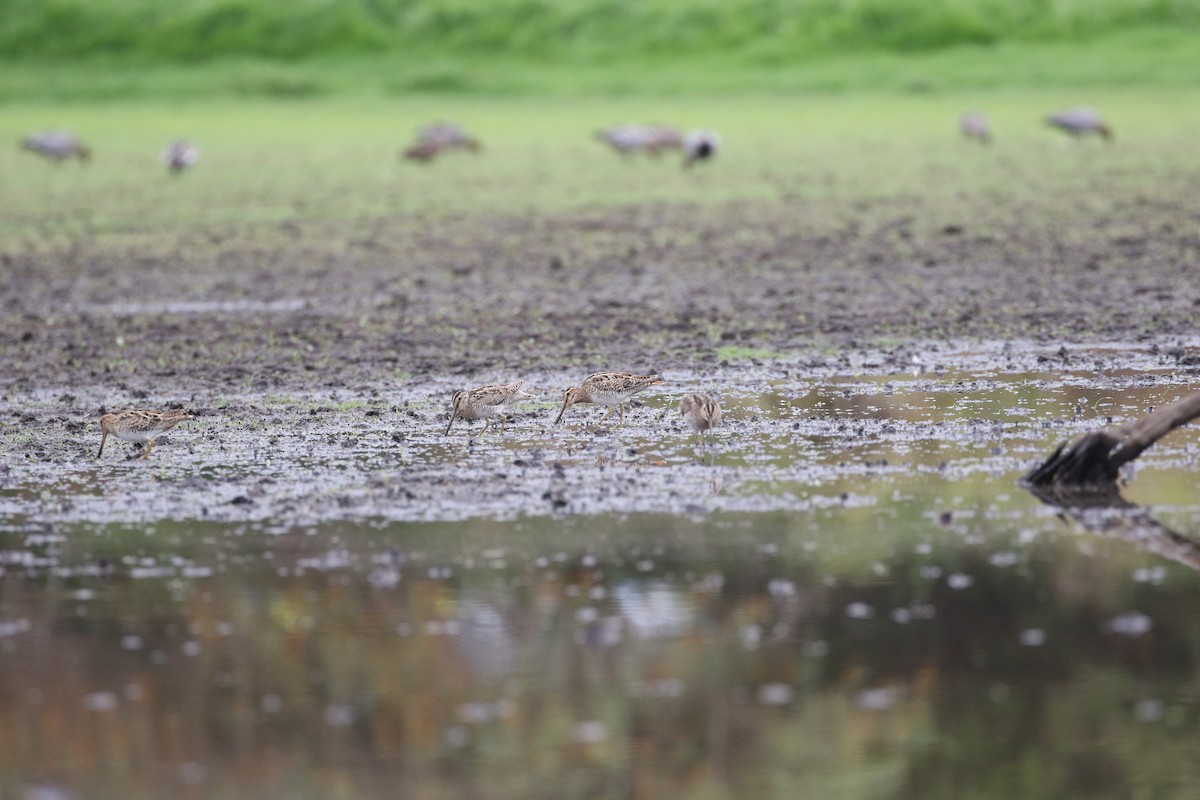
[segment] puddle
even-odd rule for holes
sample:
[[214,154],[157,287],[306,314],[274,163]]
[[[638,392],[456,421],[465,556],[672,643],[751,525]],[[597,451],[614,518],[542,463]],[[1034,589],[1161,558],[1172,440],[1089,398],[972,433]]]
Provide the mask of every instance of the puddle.
[[[156,797],[194,787],[209,797],[351,796],[485,793],[489,797],[563,796],[576,781],[682,787],[731,798],[776,769],[775,779],[833,791],[869,771],[885,796],[930,779],[929,766],[964,777],[953,791],[935,786],[921,796],[956,797],[963,786],[982,792],[1013,784],[1010,770],[976,771],[975,764],[1017,759],[1037,775],[1084,757],[1118,764],[1118,781],[1150,790],[1179,779],[1137,769],[1139,752],[1175,753],[1197,713],[1192,666],[1200,639],[1189,614],[1200,588],[1198,572],[1129,540],[1090,534],[1010,489],[999,497],[958,487],[949,497],[901,497],[866,508],[836,504],[792,513],[713,513],[699,520],[652,514],[429,523],[327,522],[312,527],[196,522],[134,526],[74,524],[0,534],[4,595],[0,610],[0,708],[20,739],[0,748],[7,789],[49,778],[89,798]],[[1066,797],[1086,795],[1090,775],[1061,772],[1056,779]],[[137,769],[112,770],[109,752],[121,752]]]

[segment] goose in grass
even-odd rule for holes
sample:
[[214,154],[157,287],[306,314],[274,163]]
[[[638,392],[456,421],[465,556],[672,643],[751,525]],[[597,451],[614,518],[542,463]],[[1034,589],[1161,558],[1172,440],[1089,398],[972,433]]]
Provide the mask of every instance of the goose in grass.
[[421,127],[418,131],[418,142],[435,142],[447,149],[463,149],[471,151],[478,151],[481,147],[480,143],[474,138],[468,135],[463,127],[456,123],[442,121]]
[[992,137],[989,119],[982,111],[967,111],[959,117],[959,128],[962,135],[969,140],[974,140],[986,145],[991,143]]
[[409,160],[425,163],[431,161],[441,153],[444,149],[438,142],[420,142],[407,148],[402,153],[403,157]]
[[697,130],[689,132],[685,137],[683,143],[684,159],[684,167],[688,168],[699,162],[710,160],[716,156],[720,148],[721,142],[720,136],[716,132],[705,130]]
[[402,155],[407,159],[422,162],[429,162],[441,154],[457,150],[477,152],[482,148],[478,140],[468,135],[461,125],[451,122],[436,122],[419,128],[417,134],[417,142],[405,150]]
[[1092,134],[1096,135],[1105,140],[1110,140],[1114,137],[1111,129],[1094,108],[1083,106],[1078,106],[1049,114],[1043,119],[1047,124],[1077,139]]
[[91,150],[79,140],[74,134],[64,130],[37,132],[24,137],[21,142],[22,148],[55,162],[60,162],[72,158],[76,158],[81,161],[88,161],[91,157]]
[[666,150],[677,149],[683,147],[683,138],[678,130],[669,126],[627,123],[612,126],[596,131],[594,135],[598,140],[607,144],[615,151],[623,156],[642,152],[656,157]]
[[179,174],[196,164],[200,157],[199,150],[186,139],[177,139],[168,143],[161,154],[160,159],[165,166],[174,174]]

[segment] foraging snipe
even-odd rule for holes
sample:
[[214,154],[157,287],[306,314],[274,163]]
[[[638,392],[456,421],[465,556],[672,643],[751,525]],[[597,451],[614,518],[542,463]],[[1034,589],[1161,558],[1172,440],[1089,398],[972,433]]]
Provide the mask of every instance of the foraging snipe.
[[618,408],[620,420],[623,424],[623,404],[635,394],[653,385],[662,384],[664,380],[658,375],[639,375],[623,372],[602,372],[588,376],[579,386],[566,389],[563,394],[563,404],[554,424],[558,424],[568,408],[577,403],[591,403],[607,407],[606,411],[597,424],[602,424],[610,415],[613,407]]
[[693,431],[699,433],[703,442],[706,433],[710,431],[720,423],[722,416],[721,408],[718,400],[710,395],[696,394],[688,394],[681,401],[680,410],[686,422]]
[[487,430],[490,425],[490,417],[500,415],[500,430],[504,429],[506,405],[516,398],[527,398],[533,396],[522,390],[527,381],[521,381],[500,385],[490,385],[468,390],[459,391],[453,395],[451,415],[445,432],[448,436],[454,420],[459,417],[465,420],[485,419],[485,425],[481,434]]
[[142,443],[146,445],[140,458],[146,458],[153,447],[156,438],[181,422],[193,419],[193,416],[180,410],[159,411],[148,409],[131,409],[103,415],[100,421],[102,433],[102,438],[97,458],[101,456],[106,439],[110,434],[121,440]]

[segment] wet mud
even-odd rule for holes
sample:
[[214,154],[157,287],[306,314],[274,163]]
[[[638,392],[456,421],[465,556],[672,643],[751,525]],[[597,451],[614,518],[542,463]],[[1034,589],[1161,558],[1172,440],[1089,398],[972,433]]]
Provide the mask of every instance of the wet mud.
[[[3,252],[0,412],[7,420],[0,446],[0,515],[19,521],[148,521],[167,518],[306,523],[332,519],[426,520],[642,511],[696,514],[877,502],[854,481],[872,473],[924,481],[984,470],[1017,474],[1071,433],[1172,400],[1200,382],[1200,289],[1179,276],[1195,270],[1200,244],[1186,229],[1187,207],[1137,204],[1133,219],[1061,214],[1051,222],[1013,208],[1010,228],[996,231],[995,212],[975,231],[971,209],[915,213],[899,198],[857,203],[800,218],[783,204],[605,209],[536,216],[294,223],[186,231],[28,238]],[[667,383],[638,396],[624,426],[592,427],[603,409],[579,405],[552,427],[560,392],[593,370],[661,371]],[[185,407],[198,417],[161,439],[149,459],[125,460],[135,449],[123,443],[97,461],[100,413],[132,405]],[[524,378],[536,398],[514,406],[505,432],[443,434],[451,394],[461,388]],[[717,392],[726,409],[714,448],[700,448],[678,414],[678,400],[689,391]]]
[[[1108,785],[1161,796],[1196,782],[1185,730],[1194,710],[1200,470],[1200,426],[1174,430],[1126,469],[1119,503],[1068,509],[1018,488],[1020,475],[1074,433],[1138,417],[1200,386],[1197,211],[1184,202],[1108,209],[946,207],[899,199],[866,203],[624,208],[530,216],[380,220],[40,235],[0,243],[0,575],[0,709],[18,735],[1,754],[0,796],[96,798],[346,796],[678,796],[747,797],[775,784],[838,797],[867,778],[896,796],[1013,795],[1013,775],[1031,775],[1025,795],[1095,796],[1097,763]],[[665,381],[637,396],[622,425],[597,425],[604,409],[578,404],[555,426],[562,390],[595,370],[660,371]],[[184,407],[196,417],[161,437],[148,458],[111,437],[98,460],[100,413],[130,406]],[[534,397],[515,404],[503,432],[459,421],[443,435],[455,390],[519,378]],[[719,394],[725,414],[708,448],[683,424],[678,400],[693,390]],[[1185,754],[1146,770],[1146,753]]]

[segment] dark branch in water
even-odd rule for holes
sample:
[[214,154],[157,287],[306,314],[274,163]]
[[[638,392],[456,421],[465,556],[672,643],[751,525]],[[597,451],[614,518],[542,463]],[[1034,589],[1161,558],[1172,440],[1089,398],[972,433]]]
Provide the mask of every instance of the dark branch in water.
[[1022,482],[1029,486],[1042,487],[1046,486],[1115,487],[1120,467],[1134,459],[1163,436],[1200,415],[1200,392],[1196,392],[1127,425],[1085,433],[1061,445],[1042,463],[1026,474]]
[[1085,487],[1077,486],[1027,484],[1026,489],[1044,503],[1059,508],[1061,517],[1072,519],[1089,532],[1128,542],[1146,551],[1179,563],[1200,572],[1200,544],[1158,522],[1149,510],[1131,503],[1122,496],[1114,485]]

